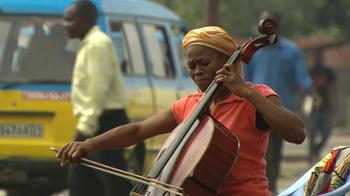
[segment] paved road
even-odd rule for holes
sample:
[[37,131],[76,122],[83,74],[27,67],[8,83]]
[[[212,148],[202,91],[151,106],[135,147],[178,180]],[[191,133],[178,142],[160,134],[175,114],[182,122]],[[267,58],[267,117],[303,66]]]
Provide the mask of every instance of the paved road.
[[[291,185],[307,171],[311,167],[307,161],[308,153],[308,139],[303,144],[299,145],[292,144],[288,143],[284,143],[283,155],[283,159],[281,167],[281,174],[278,180],[278,188],[279,192],[283,191]],[[338,145],[350,145],[350,127],[346,128],[336,128],[333,133],[322,153],[324,155],[330,151],[334,147]]]

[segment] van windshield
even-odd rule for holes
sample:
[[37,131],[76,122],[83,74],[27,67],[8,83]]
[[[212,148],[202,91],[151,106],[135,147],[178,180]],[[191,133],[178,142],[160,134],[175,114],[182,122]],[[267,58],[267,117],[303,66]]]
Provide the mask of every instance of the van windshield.
[[79,45],[79,41],[69,39],[65,33],[61,18],[59,17],[37,16],[8,16],[0,15],[0,27],[1,31],[0,38],[0,82],[19,83],[52,83],[66,83],[70,82],[72,73],[75,55]]

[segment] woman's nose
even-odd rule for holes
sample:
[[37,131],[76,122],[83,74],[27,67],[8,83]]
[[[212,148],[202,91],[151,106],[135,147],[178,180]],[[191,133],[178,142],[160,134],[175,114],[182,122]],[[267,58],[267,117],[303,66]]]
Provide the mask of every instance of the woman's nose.
[[203,70],[198,66],[197,65],[194,69],[194,74],[196,75],[204,73],[203,72]]

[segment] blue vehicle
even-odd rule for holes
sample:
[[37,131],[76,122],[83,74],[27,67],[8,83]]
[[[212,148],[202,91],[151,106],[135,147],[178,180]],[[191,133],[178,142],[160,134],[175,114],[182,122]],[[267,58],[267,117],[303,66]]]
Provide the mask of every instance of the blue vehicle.
[[[32,191],[34,195],[44,195],[65,188],[67,171],[59,167],[53,152],[49,151],[50,145],[59,148],[72,139],[74,134],[76,121],[72,114],[70,99],[70,85],[75,55],[80,41],[68,39],[62,25],[62,15],[65,8],[74,0],[0,0],[0,148],[0,187],[18,191],[25,190],[28,196]],[[120,65],[121,65],[129,99],[128,114],[132,120],[140,120],[168,107],[172,102],[195,88],[186,72],[181,41],[186,32],[186,28],[180,18],[173,12],[165,7],[150,1],[142,0],[93,0],[99,11],[98,26],[111,37],[115,44]],[[143,168],[143,161],[147,164],[151,161],[162,143],[162,138],[156,138],[145,142],[146,150],[146,160],[130,154],[130,167],[140,172]]]

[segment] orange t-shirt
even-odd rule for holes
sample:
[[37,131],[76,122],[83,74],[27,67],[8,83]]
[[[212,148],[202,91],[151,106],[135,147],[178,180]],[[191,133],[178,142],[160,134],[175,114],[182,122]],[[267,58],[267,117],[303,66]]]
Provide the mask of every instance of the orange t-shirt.
[[[268,189],[268,180],[266,176],[266,163],[264,158],[267,148],[269,130],[259,130],[256,126],[255,122],[256,118],[256,108],[247,100],[233,94],[217,105],[211,115],[214,118],[224,125],[228,130],[233,132],[238,136],[240,143],[240,147],[239,156],[237,161],[221,188],[219,196],[230,196],[234,195],[249,196],[255,195],[264,196],[269,196],[272,194]],[[178,123],[183,122],[197,104],[203,93],[195,93],[181,99],[172,104],[172,111]],[[246,82],[249,86],[266,97],[271,95],[278,96],[272,89],[264,85],[260,84],[255,85],[249,82]]]

